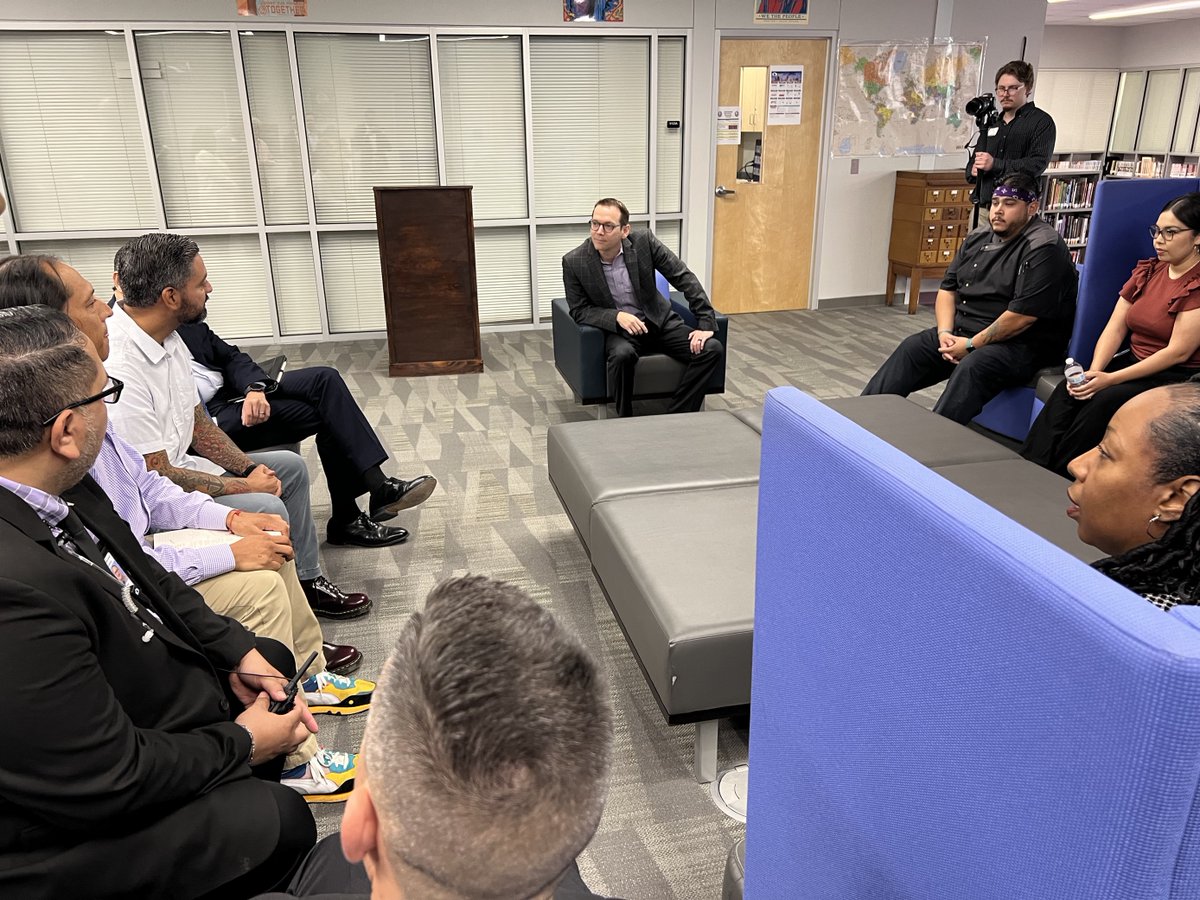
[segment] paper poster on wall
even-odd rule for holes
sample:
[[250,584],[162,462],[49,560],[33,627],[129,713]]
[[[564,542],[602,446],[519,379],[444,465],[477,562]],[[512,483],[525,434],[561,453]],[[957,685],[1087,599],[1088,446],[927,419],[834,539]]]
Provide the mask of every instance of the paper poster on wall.
[[803,66],[771,66],[769,76],[767,125],[801,125],[804,70]]
[[741,138],[740,119],[741,111],[739,106],[718,106],[717,113],[716,144],[721,145],[731,144],[739,146]]
[[770,22],[807,23],[808,19],[808,0],[755,0],[755,7],[754,22]]
[[563,22],[624,22],[624,0],[563,0]]

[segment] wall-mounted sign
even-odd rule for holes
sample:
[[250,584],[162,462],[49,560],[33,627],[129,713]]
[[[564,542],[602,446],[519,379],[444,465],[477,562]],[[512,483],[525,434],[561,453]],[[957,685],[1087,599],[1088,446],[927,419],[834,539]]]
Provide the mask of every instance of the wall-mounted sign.
[[237,0],[237,14],[241,16],[276,17],[307,17],[307,0]]
[[740,120],[741,116],[740,106],[718,106],[716,122],[716,144],[721,145],[739,145],[741,138]]
[[808,0],[755,0],[755,7],[754,22],[771,22],[808,23]]

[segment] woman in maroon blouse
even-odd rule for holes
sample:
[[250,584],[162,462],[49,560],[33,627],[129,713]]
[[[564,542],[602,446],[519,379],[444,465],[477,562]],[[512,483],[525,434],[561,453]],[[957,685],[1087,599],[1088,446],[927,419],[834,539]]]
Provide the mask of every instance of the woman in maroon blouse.
[[[1096,345],[1085,382],[1077,387],[1061,382],[1035,422],[1021,451],[1024,457],[1067,477],[1067,463],[1099,444],[1115,411],[1132,397],[1157,386],[1180,382],[1200,373],[1200,193],[1191,193],[1168,202],[1150,230],[1157,258],[1140,261],[1120,293],[1113,312]],[[1121,349],[1128,337],[1129,348]]]

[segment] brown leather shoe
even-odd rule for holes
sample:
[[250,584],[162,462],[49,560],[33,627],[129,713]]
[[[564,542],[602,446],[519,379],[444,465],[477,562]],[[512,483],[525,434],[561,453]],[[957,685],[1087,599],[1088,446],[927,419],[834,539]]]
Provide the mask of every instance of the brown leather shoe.
[[363,657],[361,651],[350,645],[341,645],[323,641],[322,648],[326,663],[326,670],[338,675],[348,675],[354,672],[360,667]]
[[323,575],[309,581],[302,581],[301,584],[310,605],[316,615],[327,618],[342,619],[356,618],[366,615],[371,607],[371,601],[368,596],[362,593],[346,593]]

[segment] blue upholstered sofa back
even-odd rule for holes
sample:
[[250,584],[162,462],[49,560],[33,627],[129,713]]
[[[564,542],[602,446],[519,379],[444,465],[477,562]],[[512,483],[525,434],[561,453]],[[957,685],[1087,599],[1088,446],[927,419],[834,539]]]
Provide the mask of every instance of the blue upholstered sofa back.
[[1185,616],[1166,615],[793,387],[770,392],[764,418],[758,533],[746,889],[750,900],[786,898],[954,898],[1178,898],[1200,896],[1197,786],[1200,781],[1200,633]]

